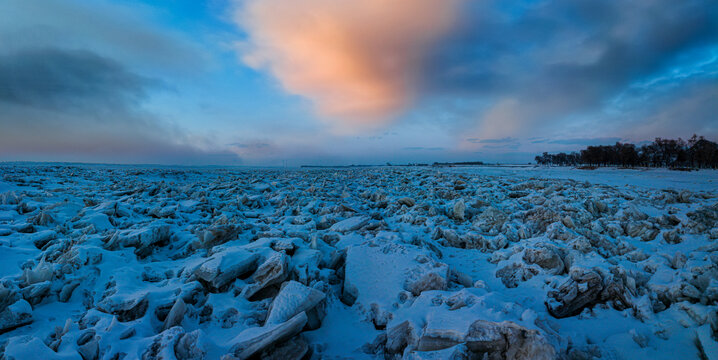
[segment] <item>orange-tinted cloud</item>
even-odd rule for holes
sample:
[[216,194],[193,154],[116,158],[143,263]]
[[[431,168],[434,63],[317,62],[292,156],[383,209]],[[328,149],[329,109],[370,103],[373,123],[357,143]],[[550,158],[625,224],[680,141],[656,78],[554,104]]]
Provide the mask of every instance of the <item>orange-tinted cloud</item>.
[[254,68],[267,70],[276,77],[287,91],[306,97],[313,101],[320,115],[332,121],[338,121],[341,127],[370,126],[383,123],[398,113],[412,101],[412,91],[420,75],[422,64],[436,42],[451,29],[457,20],[460,0],[304,0],[248,0],[242,2],[234,19],[247,31],[248,40],[239,46],[243,61]]

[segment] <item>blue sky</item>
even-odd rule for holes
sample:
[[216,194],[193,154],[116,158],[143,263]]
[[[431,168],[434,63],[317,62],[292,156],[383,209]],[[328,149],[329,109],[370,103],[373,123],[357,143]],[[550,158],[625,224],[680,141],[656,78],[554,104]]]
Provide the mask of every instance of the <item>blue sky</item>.
[[540,151],[573,151],[586,145],[700,134],[716,140],[718,129],[718,4],[709,0],[569,1],[369,0],[214,0],[210,1],[66,0],[5,0],[0,5],[0,77],[0,160],[67,161],[126,163],[276,165],[457,161],[528,162]]

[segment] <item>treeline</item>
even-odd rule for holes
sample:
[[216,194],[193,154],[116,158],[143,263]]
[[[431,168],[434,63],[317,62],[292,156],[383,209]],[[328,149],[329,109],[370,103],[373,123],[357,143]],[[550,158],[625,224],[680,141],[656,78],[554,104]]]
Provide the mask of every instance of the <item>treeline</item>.
[[579,152],[551,154],[545,152],[541,155],[535,157],[536,164],[545,165],[574,166],[584,165],[591,166],[614,166],[631,167],[635,166],[679,168],[718,168],[718,143],[707,140],[702,136],[693,135],[690,139],[686,140],[679,138],[677,140],[657,138],[652,143],[637,147],[633,144],[618,142],[614,145],[590,146]]

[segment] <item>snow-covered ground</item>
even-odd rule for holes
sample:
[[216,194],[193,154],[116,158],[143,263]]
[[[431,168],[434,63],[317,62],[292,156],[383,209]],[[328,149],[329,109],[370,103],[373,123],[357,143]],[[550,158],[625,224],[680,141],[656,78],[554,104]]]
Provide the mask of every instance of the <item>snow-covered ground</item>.
[[718,359],[718,171],[680,172],[661,170],[466,167],[450,168],[255,169],[0,165],[0,359],[208,359],[261,358],[554,359],[695,359]]

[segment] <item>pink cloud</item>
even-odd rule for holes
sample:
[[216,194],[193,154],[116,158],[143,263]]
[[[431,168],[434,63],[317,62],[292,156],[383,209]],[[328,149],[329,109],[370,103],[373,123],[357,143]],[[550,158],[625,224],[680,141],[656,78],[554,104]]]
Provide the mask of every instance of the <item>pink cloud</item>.
[[402,111],[413,99],[413,90],[420,75],[421,65],[434,44],[453,27],[457,20],[460,0],[304,0],[248,0],[241,3],[235,17],[236,21],[248,33],[248,39],[238,46],[243,62],[255,68],[268,71],[277,79],[286,91],[306,97],[314,103],[319,114],[339,128],[371,127],[384,123]]

